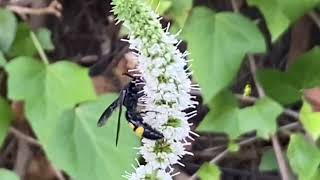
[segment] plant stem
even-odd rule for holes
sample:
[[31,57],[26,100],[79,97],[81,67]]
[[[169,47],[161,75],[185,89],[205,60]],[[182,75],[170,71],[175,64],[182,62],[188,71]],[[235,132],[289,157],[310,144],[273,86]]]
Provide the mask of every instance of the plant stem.
[[33,42],[40,56],[42,61],[47,65],[49,64],[48,58],[47,57],[39,41],[34,32],[30,32],[30,35]]

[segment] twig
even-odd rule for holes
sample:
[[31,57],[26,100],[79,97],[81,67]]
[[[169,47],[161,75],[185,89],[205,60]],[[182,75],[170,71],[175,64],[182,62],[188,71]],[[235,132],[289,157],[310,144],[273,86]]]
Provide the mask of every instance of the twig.
[[18,14],[22,17],[24,17],[27,15],[44,15],[51,14],[56,16],[57,17],[61,17],[62,13],[61,15],[62,6],[61,3],[57,0],[53,0],[49,5],[49,6],[42,8],[30,8],[21,6],[13,5],[7,5],[6,8]]
[[34,33],[34,32],[31,31],[30,34],[32,40],[40,56],[42,61],[46,64],[49,64],[48,58],[47,57],[38,39]]
[[[227,155],[228,155],[228,150],[227,148],[224,150],[211,160],[210,163],[216,163],[221,160],[221,159]],[[254,142],[259,139],[258,138],[256,135],[255,137],[251,137],[243,140],[238,143],[239,146],[243,146]],[[279,131],[291,129],[296,127],[300,125],[299,122],[294,122],[280,127],[278,130]],[[197,174],[195,173],[187,180],[195,180],[197,176]]]
[[11,133],[17,137],[19,139],[21,139],[32,145],[34,145],[40,147],[41,147],[41,144],[35,139],[25,134],[17,129],[13,127],[10,128],[10,133]]
[[238,13],[239,12],[239,8],[238,5],[237,0],[231,0],[231,4],[234,11],[234,12]]
[[[279,164],[280,173],[283,180],[290,180],[289,178],[291,173],[290,173],[285,159],[283,154],[276,134],[272,135],[271,136],[272,142],[273,148],[274,148],[278,164]],[[250,69],[255,83],[258,93],[260,97],[264,97],[265,95],[265,93],[260,83],[257,79],[256,72],[257,71],[254,57],[250,55],[248,56],[250,67]]]
[[26,170],[31,158],[32,158],[32,152],[27,142],[22,139],[19,139],[18,142],[18,146],[17,155],[14,166],[14,170],[16,174],[20,176],[21,179],[24,179],[26,174]]
[[312,19],[319,29],[320,29],[320,19],[316,12],[312,11],[309,13],[308,14],[311,19]]
[[[250,96],[244,96],[240,94],[236,94],[237,99],[239,99],[239,100],[251,103],[255,103],[259,98],[254,97]],[[299,113],[293,110],[289,109],[285,109],[283,113],[294,118],[298,120],[299,118]]]
[[272,135],[271,137],[272,143],[275,153],[276,157],[279,167],[281,174],[282,179],[285,180],[290,180],[291,175],[290,177],[289,171],[286,160],[285,159],[279,143],[278,139],[276,135]]
[[264,97],[265,95],[265,93],[260,83],[257,78],[256,74],[257,70],[254,57],[252,55],[248,55],[249,64],[250,66],[250,70],[252,74],[257,90],[260,97]]
[[58,180],[65,180],[65,178],[61,172],[61,171],[57,169],[50,163],[50,165]]
[[[41,144],[35,139],[29,136],[17,129],[13,127],[10,127],[10,133],[11,133],[17,137],[20,142],[22,141],[29,144],[34,145],[40,148],[41,148]],[[65,179],[61,172],[55,168],[51,163],[50,165],[53,171],[58,179],[59,180],[65,180]]]

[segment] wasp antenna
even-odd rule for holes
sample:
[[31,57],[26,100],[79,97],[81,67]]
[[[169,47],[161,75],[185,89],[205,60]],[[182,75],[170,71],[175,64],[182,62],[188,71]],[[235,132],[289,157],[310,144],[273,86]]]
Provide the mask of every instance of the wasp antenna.
[[136,78],[128,73],[122,73],[122,75],[125,75],[131,78]]

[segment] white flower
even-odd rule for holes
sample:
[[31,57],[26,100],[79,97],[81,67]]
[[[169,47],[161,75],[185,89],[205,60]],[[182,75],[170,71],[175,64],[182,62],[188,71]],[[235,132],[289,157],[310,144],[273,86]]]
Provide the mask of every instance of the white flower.
[[165,169],[170,166],[174,164],[181,164],[179,161],[182,157],[184,155],[187,153],[184,149],[185,144],[181,142],[177,141],[170,141],[162,140],[158,141],[150,140],[144,138],[142,141],[143,142],[143,146],[141,147],[139,152],[147,162],[153,166],[151,167],[156,167],[161,169]]
[[135,71],[137,76],[141,76],[145,82],[143,89],[144,96],[140,97],[139,102],[143,107],[143,112],[141,112],[143,122],[149,125],[155,130],[163,134],[164,138],[160,140],[151,140],[143,138],[142,141],[143,146],[139,148],[139,153],[145,160],[146,164],[137,168],[135,172],[128,176],[129,179],[135,180],[148,179],[152,174],[153,179],[172,179],[171,175],[165,170],[171,169],[172,165],[177,164],[183,165],[180,161],[184,155],[192,153],[185,151],[185,146],[189,144],[187,139],[192,139],[189,134],[193,134],[190,130],[189,118],[195,115],[196,110],[188,114],[183,111],[197,104],[192,98],[190,94],[191,88],[191,81],[189,78],[190,73],[186,58],[188,52],[182,53],[176,47],[179,43],[175,35],[171,35],[168,31],[164,32],[159,21],[159,16],[152,11],[150,7],[146,6],[142,0],[118,0],[114,2],[114,11],[123,22],[124,20],[130,31],[129,36],[130,49],[134,51],[138,59],[138,64]]
[[151,180],[149,179],[156,180],[172,180],[172,176],[167,172],[164,170],[160,170],[156,168],[152,167],[152,165],[148,164],[150,165],[142,165],[135,169],[135,172],[129,175],[125,176],[127,179],[132,180]]

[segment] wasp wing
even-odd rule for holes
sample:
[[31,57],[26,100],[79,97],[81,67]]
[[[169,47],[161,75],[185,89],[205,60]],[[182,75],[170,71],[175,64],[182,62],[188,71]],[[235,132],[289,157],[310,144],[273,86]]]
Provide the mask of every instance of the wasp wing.
[[126,94],[126,90],[122,90],[122,92],[120,94],[118,101],[119,108],[118,121],[117,127],[116,142],[116,146],[117,146],[119,138],[120,129],[121,125],[121,121],[120,118],[121,120],[122,108],[123,102]]
[[119,103],[119,98],[118,98],[113,102],[112,103],[112,104],[106,108],[106,109],[102,114],[99,119],[97,125],[100,127],[104,125],[110,117],[115,109],[118,107]]

